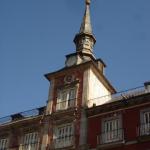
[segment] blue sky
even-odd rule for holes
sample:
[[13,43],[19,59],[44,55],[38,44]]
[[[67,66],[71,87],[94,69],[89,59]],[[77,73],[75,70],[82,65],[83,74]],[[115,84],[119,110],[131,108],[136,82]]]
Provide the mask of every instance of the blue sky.
[[[45,105],[47,100],[48,94],[49,82],[42,76],[46,73],[55,71],[64,66],[65,59],[65,55],[75,51],[74,43],[72,42],[75,35],[79,30],[84,11],[84,0],[5,0],[0,0],[0,80],[0,117]],[[150,0],[92,0],[91,11],[91,17],[93,30],[97,40],[94,50],[94,52],[97,58],[102,58],[107,65],[106,72],[107,77],[118,91],[124,90],[143,85],[144,82],[150,80],[150,18]]]

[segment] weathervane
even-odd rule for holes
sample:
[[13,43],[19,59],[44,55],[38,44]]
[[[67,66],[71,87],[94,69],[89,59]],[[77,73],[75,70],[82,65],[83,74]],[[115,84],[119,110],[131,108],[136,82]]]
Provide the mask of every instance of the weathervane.
[[85,0],[86,5],[90,5],[91,1],[92,0]]

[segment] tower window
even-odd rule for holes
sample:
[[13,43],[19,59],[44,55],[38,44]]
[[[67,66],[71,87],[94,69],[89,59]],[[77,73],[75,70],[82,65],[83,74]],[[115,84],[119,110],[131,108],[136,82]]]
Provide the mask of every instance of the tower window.
[[56,110],[61,110],[66,109],[72,107],[76,106],[75,105],[76,99],[76,88],[71,88],[67,89],[59,90],[57,94],[57,101]]
[[25,150],[36,150],[38,147],[38,133],[36,132],[30,132],[32,133],[28,133],[23,136],[22,149]]
[[54,138],[54,142],[55,148],[61,148],[71,146],[73,143],[73,124],[68,123],[70,124],[65,124],[61,126],[56,127],[55,132]]

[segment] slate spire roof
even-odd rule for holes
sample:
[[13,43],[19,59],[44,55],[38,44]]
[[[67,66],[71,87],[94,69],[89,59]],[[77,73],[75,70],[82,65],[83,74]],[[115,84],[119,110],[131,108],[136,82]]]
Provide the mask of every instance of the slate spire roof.
[[93,34],[92,33],[92,28],[90,16],[90,0],[87,0],[85,1],[86,7],[84,15],[80,29],[79,33]]

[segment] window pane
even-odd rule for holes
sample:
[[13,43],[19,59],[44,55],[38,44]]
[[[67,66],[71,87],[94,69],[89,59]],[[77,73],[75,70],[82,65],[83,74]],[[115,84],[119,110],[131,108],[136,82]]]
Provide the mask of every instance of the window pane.
[[64,147],[69,146],[72,144],[72,131],[73,129],[72,124],[67,124],[65,125],[60,127],[56,129],[56,130],[58,134],[55,135],[57,135],[55,141],[56,139],[55,146],[56,148],[60,148]]
[[63,91],[62,94],[62,99],[60,100],[65,101],[67,100],[67,91]]
[[7,148],[8,144],[8,139],[0,139],[0,150],[3,150]]
[[38,133],[36,132],[32,132],[34,133],[29,133],[24,135],[23,142],[23,144],[32,144],[34,142],[38,142]]
[[150,112],[145,112],[144,115],[144,124],[150,123]]
[[57,101],[56,110],[62,110],[72,107],[74,107],[75,103],[76,93],[76,88],[69,88],[67,89],[59,90],[57,94]]
[[76,90],[74,89],[70,89],[69,94],[69,100],[72,100],[76,98]]
[[123,133],[121,129],[120,128],[120,123],[119,125],[120,121],[119,123],[120,120],[117,118],[110,120],[106,120],[102,123],[104,123],[103,129],[105,130],[103,130],[101,138],[102,138],[102,142],[105,143],[114,142],[122,139],[122,133]]

